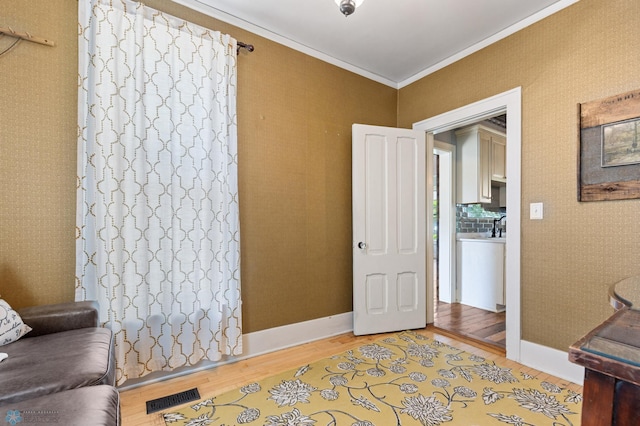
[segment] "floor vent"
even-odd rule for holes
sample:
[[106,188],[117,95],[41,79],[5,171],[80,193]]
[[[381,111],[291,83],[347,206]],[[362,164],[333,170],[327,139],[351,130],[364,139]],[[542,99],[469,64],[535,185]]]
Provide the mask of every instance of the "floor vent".
[[152,400],[146,402],[147,414],[149,414],[164,410],[171,407],[183,404],[201,399],[197,387],[189,390]]

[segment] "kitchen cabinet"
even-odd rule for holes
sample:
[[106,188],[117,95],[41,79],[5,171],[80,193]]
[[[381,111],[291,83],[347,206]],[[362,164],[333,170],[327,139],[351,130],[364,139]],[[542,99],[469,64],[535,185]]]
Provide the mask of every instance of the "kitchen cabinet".
[[505,238],[472,238],[468,239],[462,238],[457,241],[458,286],[460,293],[460,303],[486,310],[497,312],[504,310],[505,306],[505,287],[504,283],[505,271]]
[[492,169],[492,173],[491,180],[506,183],[506,137],[492,132],[491,138],[492,146],[492,161],[491,165]]
[[506,186],[500,186],[499,189],[499,207],[503,207],[506,208],[507,204],[507,197]]
[[457,202],[462,204],[479,203],[490,203],[492,198],[491,181],[496,180],[500,182],[506,182],[506,139],[504,135],[481,125],[476,125],[463,128],[455,132],[457,149],[458,196]]

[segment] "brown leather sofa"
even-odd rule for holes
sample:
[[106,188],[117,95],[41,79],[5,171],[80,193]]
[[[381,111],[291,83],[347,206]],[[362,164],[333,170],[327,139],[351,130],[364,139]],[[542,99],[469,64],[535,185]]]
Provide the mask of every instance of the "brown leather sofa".
[[19,340],[0,347],[0,352],[8,353],[8,358],[0,363],[0,421],[5,420],[10,424],[26,425],[35,424],[94,425],[120,425],[119,395],[115,385],[115,364],[112,331],[98,326],[98,308],[96,302],[74,302],[60,304],[32,307],[17,310],[22,320],[33,329]]

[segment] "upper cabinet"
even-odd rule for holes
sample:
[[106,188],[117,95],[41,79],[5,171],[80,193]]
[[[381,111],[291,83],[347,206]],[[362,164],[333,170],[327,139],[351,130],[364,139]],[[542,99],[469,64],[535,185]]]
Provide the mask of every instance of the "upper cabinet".
[[506,136],[482,125],[473,125],[456,131],[458,188],[458,195],[457,202],[462,204],[477,203],[491,203],[492,194],[491,181],[506,182]]
[[491,180],[506,183],[506,136],[499,134],[493,132],[491,137],[492,143],[492,175]]

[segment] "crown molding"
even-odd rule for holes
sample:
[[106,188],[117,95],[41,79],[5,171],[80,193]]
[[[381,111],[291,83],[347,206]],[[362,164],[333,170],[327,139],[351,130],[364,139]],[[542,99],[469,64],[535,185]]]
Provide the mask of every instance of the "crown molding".
[[262,27],[258,26],[238,17],[208,5],[200,0],[173,0],[174,2],[250,32],[331,64],[369,79],[394,88],[400,89],[413,83],[449,65],[521,30],[555,13],[576,3],[581,0],[561,0],[505,29],[449,57],[402,81],[396,82],[346,62],[338,59]]

